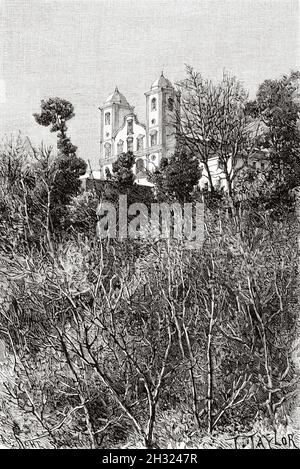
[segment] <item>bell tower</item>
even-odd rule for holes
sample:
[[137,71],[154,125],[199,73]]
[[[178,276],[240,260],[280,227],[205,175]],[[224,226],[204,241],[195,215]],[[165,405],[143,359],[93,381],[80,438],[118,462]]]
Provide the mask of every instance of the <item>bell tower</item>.
[[150,160],[155,166],[158,166],[163,156],[168,157],[174,152],[176,144],[176,111],[179,105],[179,96],[176,92],[170,81],[164,76],[162,71],[160,76],[152,85],[149,91],[145,93],[146,99],[146,122],[147,148]]
[[100,135],[100,163],[113,157],[117,154],[117,150],[115,140],[115,133],[119,128],[123,121],[125,116],[132,112],[133,108],[127,101],[124,95],[120,93],[117,87],[116,87],[114,92],[108,97],[101,108],[99,108],[101,112]]

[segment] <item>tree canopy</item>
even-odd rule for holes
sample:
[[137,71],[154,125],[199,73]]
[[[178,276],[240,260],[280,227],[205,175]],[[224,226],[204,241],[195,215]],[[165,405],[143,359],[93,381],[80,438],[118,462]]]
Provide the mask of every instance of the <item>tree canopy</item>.
[[190,150],[183,148],[178,148],[170,158],[162,158],[159,168],[156,171],[149,175],[150,180],[155,186],[156,197],[160,200],[178,201],[181,203],[192,201],[192,194],[199,181],[201,174],[199,159],[195,157]]
[[259,194],[262,203],[265,203],[266,207],[271,209],[282,204],[286,207],[291,206],[292,201],[291,196],[291,190],[300,185],[300,134],[299,123],[300,111],[299,86],[300,72],[291,72],[290,75],[285,75],[278,79],[269,79],[264,81],[259,87],[255,100],[248,103],[246,109],[247,113],[258,122],[263,123],[264,129],[257,137],[256,144],[258,148],[267,150],[269,165],[265,175],[266,180],[264,186]]
[[47,100],[41,100],[41,110],[40,114],[33,114],[37,123],[46,127],[50,126],[50,132],[57,132],[58,144],[57,142],[58,154],[49,166],[49,160],[45,161],[47,167],[45,182],[43,192],[47,191],[50,202],[52,218],[51,222],[51,226],[57,226],[61,227],[61,222],[64,217],[66,207],[70,202],[72,197],[78,195],[81,185],[80,176],[86,173],[87,163],[76,155],[77,146],[73,145],[70,139],[67,135],[67,127],[66,122],[74,117],[74,107],[70,102],[64,99],[51,97]]

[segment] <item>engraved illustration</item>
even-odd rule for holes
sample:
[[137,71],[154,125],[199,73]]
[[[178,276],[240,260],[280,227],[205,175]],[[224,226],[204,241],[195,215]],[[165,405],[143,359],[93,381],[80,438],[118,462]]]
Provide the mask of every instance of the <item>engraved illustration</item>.
[[[198,449],[300,449],[299,337],[300,179],[300,68],[299,0],[0,0],[0,449],[84,449],[111,450],[100,457],[102,463],[136,465],[140,462],[199,464]],[[147,457],[134,454],[134,450],[148,450]]]

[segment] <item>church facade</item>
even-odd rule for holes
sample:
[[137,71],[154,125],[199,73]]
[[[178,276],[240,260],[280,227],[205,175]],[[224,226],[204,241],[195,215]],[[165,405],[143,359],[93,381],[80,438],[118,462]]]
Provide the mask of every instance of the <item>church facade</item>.
[[146,123],[140,123],[134,109],[128,102],[124,95],[116,88],[113,94],[108,97],[101,108],[100,141],[100,178],[105,180],[106,169],[112,170],[112,164],[122,152],[132,151],[135,156],[135,163],[133,169],[137,182],[143,184],[146,180],[146,170],[152,171],[159,166],[162,157],[167,157],[174,153],[176,142],[176,133],[175,116],[180,104],[180,97],[169,80],[162,75],[154,81],[149,90],[145,93]]
[[[107,98],[100,109],[101,114],[100,133],[100,171],[92,171],[94,179],[106,180],[106,169],[112,171],[112,165],[123,152],[132,151],[135,157],[135,162],[133,169],[135,176],[135,183],[143,185],[153,185],[147,182],[147,171],[152,171],[158,167],[162,158],[171,156],[174,152],[176,145],[176,120],[179,116],[180,100],[180,95],[175,89],[172,84],[163,74],[151,84],[150,90],[145,93],[146,123],[141,123],[134,111],[134,107],[129,104],[126,98],[116,87],[114,92]],[[218,157],[212,154],[208,162],[213,185],[222,188],[227,189],[226,179],[223,171],[219,164]],[[257,149],[249,158],[249,165],[262,170],[267,163],[266,155]],[[209,183],[206,171],[201,162],[202,175],[199,181],[199,186],[203,188]],[[237,167],[242,166],[243,162],[239,160]]]

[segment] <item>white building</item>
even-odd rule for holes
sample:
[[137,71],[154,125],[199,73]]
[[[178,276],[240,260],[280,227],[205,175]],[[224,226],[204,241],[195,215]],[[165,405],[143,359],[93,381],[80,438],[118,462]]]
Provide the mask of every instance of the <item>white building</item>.
[[180,97],[169,80],[163,74],[153,83],[149,91],[145,92],[146,102],[146,123],[140,123],[134,109],[128,102],[124,95],[116,88],[113,94],[108,97],[101,108],[100,145],[100,164],[101,178],[105,178],[106,167],[111,171],[113,163],[122,152],[132,151],[136,159],[133,169],[137,182],[145,183],[145,170],[152,170],[158,166],[163,156],[169,157],[174,151],[176,142],[175,127],[175,120],[176,110],[179,106]]
[[[176,118],[179,114],[180,100],[180,94],[176,92],[171,82],[162,73],[160,77],[154,81],[149,91],[145,92],[146,123],[141,123],[134,111],[134,107],[129,104],[126,98],[116,87],[114,92],[105,101],[101,108],[100,139],[100,170],[91,172],[95,180],[106,179],[106,169],[112,170],[112,165],[122,152],[133,151],[135,158],[133,171],[136,176],[135,183],[143,185],[152,185],[147,181],[145,169],[151,171],[159,166],[162,157],[168,157],[174,153],[176,142]],[[219,164],[218,157],[212,154],[208,162],[213,184],[226,190],[227,186],[224,173]],[[257,149],[249,158],[248,164],[262,170],[266,164],[266,155]],[[199,181],[199,186],[203,188],[209,183],[206,171],[201,162],[202,176]],[[83,181],[92,176],[87,174],[81,178]],[[231,160],[227,169],[231,173]],[[239,161],[237,167],[242,166],[243,162]]]

